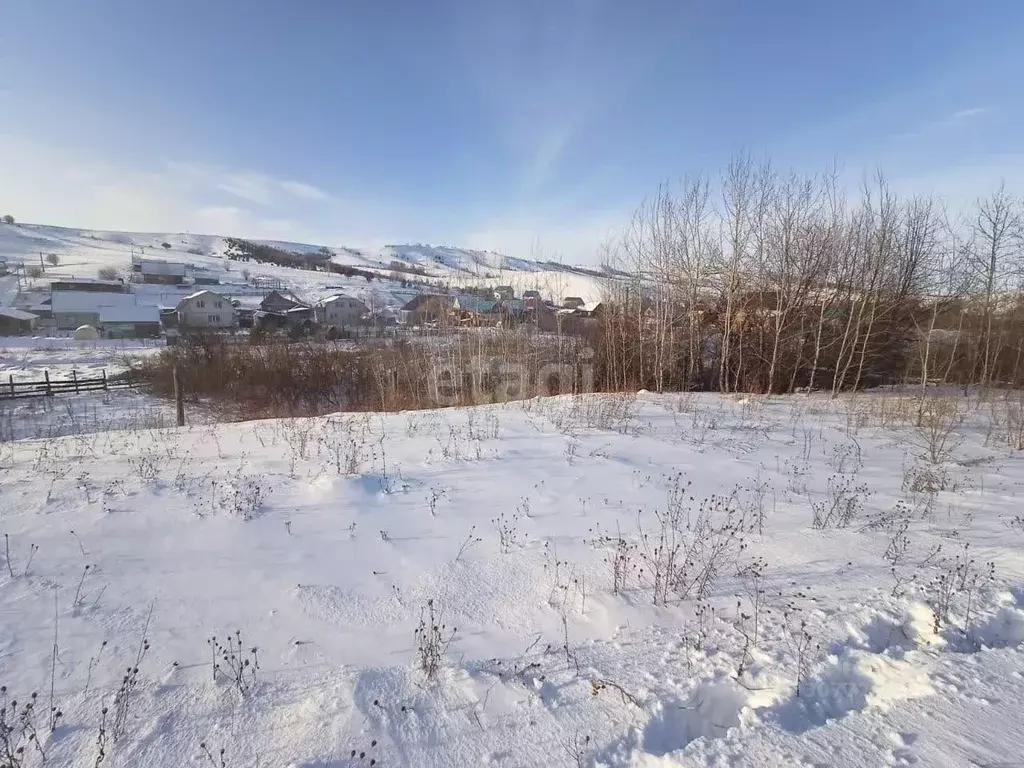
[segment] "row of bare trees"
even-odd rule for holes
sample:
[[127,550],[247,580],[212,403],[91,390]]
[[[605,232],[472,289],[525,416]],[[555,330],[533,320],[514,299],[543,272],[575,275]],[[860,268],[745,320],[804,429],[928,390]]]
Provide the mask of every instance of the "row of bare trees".
[[1001,186],[964,214],[952,216],[939,201],[926,197],[899,198],[880,175],[864,184],[854,200],[844,193],[834,173],[811,177],[782,173],[742,155],[731,162],[714,185],[708,177],[689,178],[674,186],[664,185],[637,210],[625,235],[608,249],[606,267],[635,277],[607,281],[598,345],[599,380],[606,389],[709,389],[722,391],[787,392],[803,389],[839,391],[880,383],[947,383],[964,386],[1021,385],[1024,344],[1024,204]]

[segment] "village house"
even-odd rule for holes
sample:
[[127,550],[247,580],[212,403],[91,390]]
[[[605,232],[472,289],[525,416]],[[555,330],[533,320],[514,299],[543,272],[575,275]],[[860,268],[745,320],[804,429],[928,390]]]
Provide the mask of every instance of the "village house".
[[361,324],[363,318],[369,311],[366,305],[358,299],[341,294],[337,294],[321,300],[316,306],[315,311],[316,322],[323,326],[342,330],[352,328]]
[[295,308],[308,306],[293,296],[286,296],[276,290],[273,290],[263,298],[259,305],[259,310],[264,312],[279,313],[284,313]]
[[398,313],[398,324],[405,326],[411,326],[420,325],[424,323],[436,321],[447,314],[451,305],[451,298],[430,294],[419,294],[402,306]]
[[455,311],[476,315],[486,315],[491,313],[499,303],[494,299],[486,299],[471,295],[464,295],[455,298],[452,307]]
[[38,316],[32,313],[10,307],[0,307],[0,335],[9,336],[20,335],[30,333],[34,330]]
[[105,337],[115,339],[150,338],[159,336],[161,331],[160,308],[154,305],[119,306],[100,307],[99,316],[99,328]]
[[513,287],[508,285],[500,285],[495,287],[494,292],[494,298],[499,301],[513,299],[515,296],[515,292]]
[[567,296],[563,298],[562,307],[566,309],[577,309],[584,306],[585,302],[581,297],[571,296]]
[[185,281],[187,270],[187,264],[167,261],[159,259],[138,259],[133,262],[132,269],[141,275],[141,282],[151,284],[178,285]]
[[69,291],[86,292],[109,293],[125,293],[125,285],[120,281],[111,281],[87,279],[76,279],[72,278],[50,282],[50,291]]
[[202,290],[184,297],[177,305],[178,327],[185,331],[204,330],[231,330],[238,326],[237,309],[227,298],[208,290]]
[[89,290],[83,291],[70,291],[56,290],[51,293],[51,311],[57,330],[74,330],[83,325],[98,326],[101,310],[105,307],[127,308],[136,306],[136,298],[133,294],[117,293],[109,293]]

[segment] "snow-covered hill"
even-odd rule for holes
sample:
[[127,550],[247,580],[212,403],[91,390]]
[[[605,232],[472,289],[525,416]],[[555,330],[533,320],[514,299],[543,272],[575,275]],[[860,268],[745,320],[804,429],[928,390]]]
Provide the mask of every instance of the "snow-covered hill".
[[[103,266],[127,271],[132,255],[183,262],[212,271],[227,272],[225,282],[243,283],[242,274],[276,280],[311,302],[328,293],[343,291],[355,295],[373,307],[396,307],[432,286],[512,285],[518,291],[537,289],[547,298],[558,301],[565,296],[579,296],[586,301],[597,301],[601,292],[601,277],[596,271],[548,262],[539,262],[509,257],[498,253],[445,246],[399,245],[377,248],[329,247],[332,262],[371,272],[380,278],[371,282],[360,276],[352,277],[251,262],[231,262],[225,256],[229,248],[226,237],[199,234],[110,232],[28,224],[0,225],[0,261],[45,266],[45,280],[68,277],[93,278]],[[322,245],[272,241],[255,241],[296,253],[320,252]],[[0,305],[7,304],[14,282],[0,277]],[[60,264],[52,267],[45,262],[48,254],[56,255]]]

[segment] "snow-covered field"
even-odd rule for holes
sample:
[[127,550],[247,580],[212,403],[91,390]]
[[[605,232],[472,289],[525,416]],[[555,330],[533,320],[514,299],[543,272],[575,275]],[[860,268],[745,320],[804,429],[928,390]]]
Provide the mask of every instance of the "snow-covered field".
[[[0,576],[0,683],[20,710],[36,690],[33,720],[50,766],[102,766],[368,766],[1011,765],[1024,751],[1024,528],[1017,497],[1024,474],[1014,407],[955,398],[917,402],[896,396],[758,398],[645,394],[563,397],[476,408],[99,433],[0,445],[0,524],[6,540]],[[26,741],[25,766],[40,764],[36,746]],[[50,706],[62,713],[51,731]]]
[[[120,389],[45,397],[0,400],[0,441],[46,438],[100,431],[163,427],[175,424],[174,405],[139,391]],[[66,338],[31,337],[0,337],[0,384],[41,381],[47,373],[53,381],[71,380],[72,373],[80,379],[96,378],[102,375],[112,376],[125,371],[130,360],[156,353],[165,346],[164,340],[105,340],[83,341]]]
[[68,338],[34,337],[0,337],[0,382],[7,380],[8,376],[13,376],[15,380],[40,380],[46,370],[54,377],[70,377],[72,369],[81,378],[100,376],[105,369],[109,376],[126,370],[128,359],[156,353],[167,345],[163,339],[111,340],[106,339],[85,341]]

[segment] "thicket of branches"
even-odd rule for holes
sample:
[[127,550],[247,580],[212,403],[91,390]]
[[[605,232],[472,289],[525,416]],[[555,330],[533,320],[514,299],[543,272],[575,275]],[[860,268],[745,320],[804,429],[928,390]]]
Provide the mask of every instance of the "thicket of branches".
[[352,349],[314,341],[292,343],[278,338],[245,344],[216,334],[190,336],[152,356],[135,361],[132,373],[150,393],[169,398],[173,396],[173,369],[177,366],[180,386],[188,399],[203,402],[231,418],[314,415],[340,410],[372,410],[387,411],[500,402],[534,396],[540,390],[551,394],[589,391],[592,387],[585,370],[577,367],[582,342],[566,338],[559,343],[540,343],[526,334],[510,332],[432,337],[416,342],[404,341]]
[[807,177],[782,173],[743,156],[733,159],[714,186],[708,177],[688,178],[676,186],[665,185],[636,211],[626,235],[608,250],[605,267],[621,277],[607,284],[598,350],[599,379],[607,389],[693,389],[779,393],[805,388],[839,391],[873,384],[940,381],[964,386],[1023,383],[1024,309],[1020,291],[1024,264],[1022,203],[1001,186],[963,215],[951,216],[939,201],[927,197],[899,198],[880,176],[864,184],[856,200],[845,197],[834,175]]

